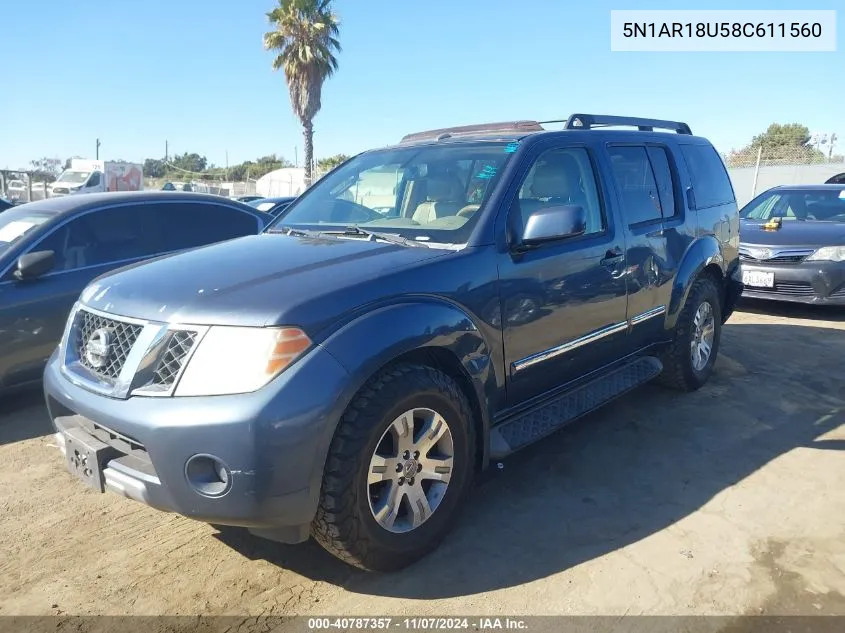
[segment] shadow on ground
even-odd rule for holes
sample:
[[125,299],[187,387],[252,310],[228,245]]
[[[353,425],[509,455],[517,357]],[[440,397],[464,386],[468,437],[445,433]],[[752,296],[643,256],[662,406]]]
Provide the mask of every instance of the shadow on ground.
[[0,396],[0,445],[26,440],[53,433],[53,428],[48,415],[44,400],[43,392],[38,388],[32,388],[26,390],[7,395]]
[[742,312],[780,317],[839,322],[845,322],[845,306],[835,306],[815,305],[745,298],[740,301],[738,308]]
[[842,389],[842,360],[845,356],[845,330],[782,324],[750,324],[730,321],[723,331],[722,348],[716,372],[707,386],[694,394],[679,394],[648,385],[505,461],[501,470],[494,468],[474,490],[458,525],[437,551],[403,573],[386,575],[364,573],[340,563],[312,542],[298,546],[285,546],[257,539],[238,529],[225,529],[217,537],[251,559],[263,559],[315,580],[330,582],[360,594],[433,599],[471,595],[521,584],[554,574],[654,534],[702,507],[715,495],[752,474],[773,459],[800,446],[821,450],[844,450],[842,440],[820,440],[820,436],[845,423],[845,393]]

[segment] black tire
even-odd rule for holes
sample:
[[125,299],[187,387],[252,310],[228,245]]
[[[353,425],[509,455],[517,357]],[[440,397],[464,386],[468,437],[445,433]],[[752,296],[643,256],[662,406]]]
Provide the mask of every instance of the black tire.
[[[398,365],[384,371],[369,381],[355,397],[344,414],[331,444],[324,474],[318,510],[312,525],[312,536],[328,551],[347,563],[369,571],[394,571],[410,565],[434,549],[452,526],[472,481],[475,451],[473,418],[467,398],[454,380],[434,368],[420,365]],[[451,431],[454,452],[451,478],[442,499],[430,517],[413,530],[403,533],[390,532],[377,522],[370,507],[367,477],[371,458],[384,434],[393,421],[405,412],[415,408],[430,408],[441,415]]]
[[[694,283],[676,324],[673,339],[670,347],[661,357],[664,368],[662,373],[657,378],[655,382],[680,391],[689,392],[697,390],[705,384],[711,375],[718,353],[722,326],[720,293],[717,285],[711,277],[700,277]],[[709,302],[713,311],[714,333],[710,356],[703,368],[697,370],[692,363],[691,345],[694,333],[694,318],[697,311],[704,302]]]

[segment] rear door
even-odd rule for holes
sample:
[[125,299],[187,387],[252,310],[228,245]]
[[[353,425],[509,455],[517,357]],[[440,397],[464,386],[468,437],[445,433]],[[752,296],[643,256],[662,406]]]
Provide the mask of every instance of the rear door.
[[685,230],[683,202],[680,197],[679,176],[670,147],[661,143],[613,144],[607,145],[607,154],[626,234],[628,299],[627,317],[631,324],[630,349],[637,349],[664,339],[666,335],[664,324],[671,296],[674,277],[683,254],[692,237]]

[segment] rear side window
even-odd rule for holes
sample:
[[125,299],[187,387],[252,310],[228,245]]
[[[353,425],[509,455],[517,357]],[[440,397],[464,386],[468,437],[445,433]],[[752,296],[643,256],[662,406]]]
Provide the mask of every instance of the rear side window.
[[733,203],[735,199],[731,184],[725,167],[715,149],[709,145],[682,145],[681,149],[690,174],[694,190],[696,207],[701,209],[723,204]]
[[670,159],[668,154],[666,148],[657,146],[649,146],[647,150],[657,184],[663,217],[670,218],[676,214],[675,191],[673,184],[672,170],[670,166]]
[[256,217],[240,210],[217,204],[189,203],[174,203],[172,204],[151,205],[146,211],[157,211],[159,228],[166,236],[166,250],[178,250],[200,246],[258,233],[259,225]]
[[651,166],[646,148],[642,146],[610,146],[609,151],[614,177],[622,199],[623,212],[629,226],[661,219],[661,206],[657,183]]

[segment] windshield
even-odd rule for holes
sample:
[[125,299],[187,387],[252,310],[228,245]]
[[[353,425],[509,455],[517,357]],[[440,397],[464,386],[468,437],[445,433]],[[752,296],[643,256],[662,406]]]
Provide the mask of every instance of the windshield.
[[765,221],[777,217],[783,220],[828,221],[845,222],[845,187],[826,189],[799,189],[777,190],[765,193],[753,200],[741,211],[740,216],[744,219]]
[[281,203],[274,202],[270,202],[262,200],[258,200],[247,203],[260,211],[268,212],[275,207]]
[[91,172],[79,171],[64,171],[59,177],[56,182],[71,184],[80,184],[86,182]]
[[307,227],[323,230],[342,230],[352,224],[387,233],[398,234],[409,239],[451,244],[460,243],[466,240],[508,160],[516,149],[515,144],[503,142],[479,142],[431,146],[395,148],[365,153],[354,158],[323,178],[287,209],[272,226],[277,229],[281,227]]
[[52,213],[44,211],[31,212],[23,206],[11,208],[0,215],[0,257],[16,243],[43,223],[54,217]]

